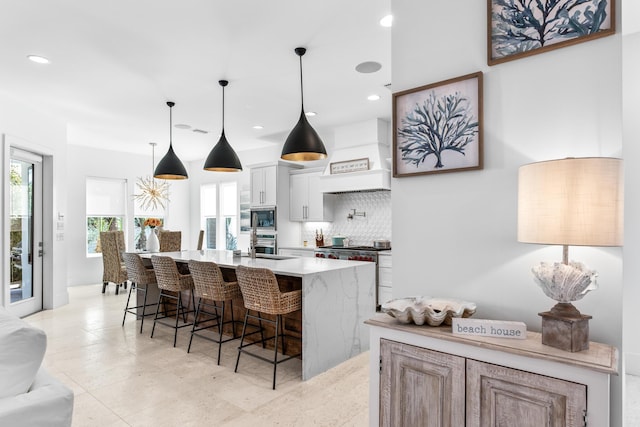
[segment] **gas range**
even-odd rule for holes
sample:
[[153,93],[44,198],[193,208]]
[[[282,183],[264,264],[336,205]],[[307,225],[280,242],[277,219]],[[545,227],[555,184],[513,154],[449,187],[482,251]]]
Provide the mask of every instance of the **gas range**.
[[374,248],[373,246],[350,246],[346,247],[342,246],[324,246],[314,249],[315,257],[322,258],[352,260],[373,262],[377,264],[378,260],[378,252],[383,249]]

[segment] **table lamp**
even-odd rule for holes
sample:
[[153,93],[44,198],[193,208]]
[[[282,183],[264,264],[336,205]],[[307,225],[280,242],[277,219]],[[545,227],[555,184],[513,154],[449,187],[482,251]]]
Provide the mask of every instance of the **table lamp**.
[[547,296],[558,302],[550,311],[539,313],[542,318],[542,343],[571,352],[586,350],[589,346],[589,336],[588,321],[592,316],[581,314],[572,302],[580,299],[588,292],[597,288],[595,271],[587,269],[583,264],[568,260],[568,247],[572,245],[583,246],[621,246],[623,242],[623,189],[622,160],[614,158],[570,158],[546,161],[524,165],[519,168],[518,199],[518,242],[563,246],[563,263],[542,262],[533,268],[534,279]]

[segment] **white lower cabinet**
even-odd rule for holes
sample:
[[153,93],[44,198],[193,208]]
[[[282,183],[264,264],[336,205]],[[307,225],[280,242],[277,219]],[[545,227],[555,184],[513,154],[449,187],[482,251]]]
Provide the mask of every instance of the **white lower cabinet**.
[[392,257],[391,252],[380,252],[378,258],[378,279],[377,302],[378,306],[392,299]]
[[617,348],[592,342],[589,350],[573,353],[542,345],[540,334],[528,331],[527,340],[503,339],[452,335],[450,327],[431,327],[402,324],[385,314],[378,314],[366,322],[371,330],[370,353],[370,426],[393,426],[543,427],[609,426],[609,376],[617,373]]

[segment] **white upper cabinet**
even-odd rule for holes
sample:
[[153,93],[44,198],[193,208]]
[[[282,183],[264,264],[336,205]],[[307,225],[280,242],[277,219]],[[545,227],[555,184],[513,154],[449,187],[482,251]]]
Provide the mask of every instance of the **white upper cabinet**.
[[277,166],[273,165],[274,166],[268,166],[252,168],[250,177],[251,185],[251,206],[275,206],[277,203]]
[[307,221],[324,222],[333,220],[333,208],[335,196],[330,194],[325,194],[320,191],[320,182],[321,172],[316,172],[296,173],[297,171],[290,174],[290,221]]

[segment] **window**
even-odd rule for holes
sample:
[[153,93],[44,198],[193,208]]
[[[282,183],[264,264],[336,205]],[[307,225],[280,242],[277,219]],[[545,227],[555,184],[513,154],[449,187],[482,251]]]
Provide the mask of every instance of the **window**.
[[123,230],[124,219],[126,212],[126,180],[120,179],[98,178],[89,177],[86,181],[86,214],[87,218],[86,227],[87,232],[86,245],[86,251],[87,255],[95,255],[100,253],[99,233],[102,231],[119,230]]
[[232,250],[237,249],[238,217],[238,202],[237,183],[234,182],[220,184],[221,199],[220,202],[221,214],[224,224],[225,248],[228,250]]
[[216,227],[217,223],[217,184],[208,184],[201,187],[201,195],[200,199],[201,203],[201,213],[205,234],[205,238],[204,247],[207,249],[216,249],[217,237],[217,231]]
[[238,221],[238,203],[237,182],[228,182],[217,184],[209,184],[201,186],[201,209],[202,225],[205,231],[205,238],[204,247],[208,249],[215,249],[217,248],[229,250],[237,249]]

